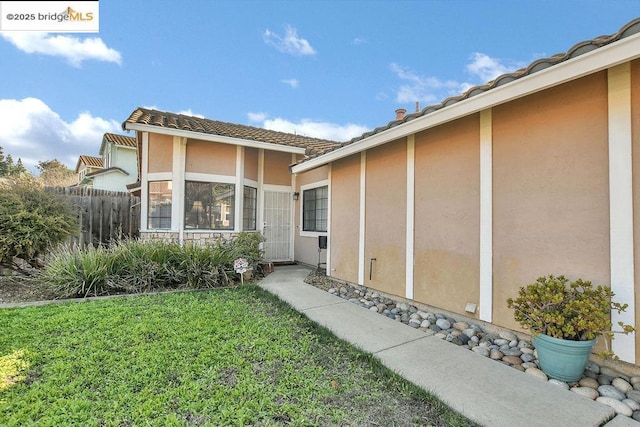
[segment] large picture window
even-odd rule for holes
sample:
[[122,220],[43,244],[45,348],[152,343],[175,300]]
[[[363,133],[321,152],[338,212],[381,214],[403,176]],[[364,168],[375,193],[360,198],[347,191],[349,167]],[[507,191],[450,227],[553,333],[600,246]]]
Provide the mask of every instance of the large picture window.
[[328,186],[323,186],[303,191],[303,231],[322,232],[327,232],[328,204]]
[[223,183],[200,182],[188,181],[185,184],[185,228],[194,229],[234,230],[235,203],[235,185]]
[[244,186],[243,207],[243,230],[256,230],[256,223],[257,201],[257,189],[249,186]]
[[171,229],[172,194],[172,181],[154,181],[148,183],[148,208],[147,229]]

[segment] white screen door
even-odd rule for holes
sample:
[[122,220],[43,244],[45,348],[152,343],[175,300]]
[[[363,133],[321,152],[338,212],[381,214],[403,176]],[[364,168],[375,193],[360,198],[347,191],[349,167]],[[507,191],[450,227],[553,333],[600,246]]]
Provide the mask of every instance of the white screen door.
[[264,244],[265,253],[264,258],[270,261],[291,261],[291,226],[292,214],[291,212],[292,200],[291,192],[264,191],[264,235],[266,240]]

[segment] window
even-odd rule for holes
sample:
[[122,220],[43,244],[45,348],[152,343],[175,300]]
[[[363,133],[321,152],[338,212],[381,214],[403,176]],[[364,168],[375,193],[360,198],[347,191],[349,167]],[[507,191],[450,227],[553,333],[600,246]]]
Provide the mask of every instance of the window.
[[231,184],[188,181],[185,184],[185,228],[196,229],[234,230],[235,200],[235,185]]
[[243,205],[243,230],[256,230],[256,223],[257,201],[257,189],[252,187],[244,186]]
[[303,231],[326,232],[327,230],[328,204],[328,186],[323,186],[303,191]]
[[156,181],[154,182],[149,182],[148,190],[148,214],[147,229],[171,229],[172,195],[172,181]]

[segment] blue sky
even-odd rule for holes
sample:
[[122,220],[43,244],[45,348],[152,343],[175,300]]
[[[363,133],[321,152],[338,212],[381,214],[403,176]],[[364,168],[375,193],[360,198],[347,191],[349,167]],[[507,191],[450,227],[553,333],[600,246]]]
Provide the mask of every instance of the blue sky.
[[528,64],[537,59],[565,51],[578,42],[613,33],[640,14],[640,0],[581,1],[341,1],[337,0],[293,1],[177,1],[101,0],[98,34],[0,33],[0,146],[32,170],[38,161],[56,158],[73,168],[80,154],[97,155],[103,132],[121,133],[121,123],[139,106],[336,140],[346,140],[394,119],[397,107],[413,112],[417,100],[422,108]]

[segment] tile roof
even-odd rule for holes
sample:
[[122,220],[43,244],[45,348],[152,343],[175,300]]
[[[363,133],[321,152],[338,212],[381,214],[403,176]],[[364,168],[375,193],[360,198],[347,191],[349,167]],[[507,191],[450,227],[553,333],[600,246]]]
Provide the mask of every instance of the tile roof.
[[116,145],[130,147],[137,147],[137,143],[135,138],[128,136],[116,134],[109,133],[105,133],[103,138],[115,144]]
[[81,155],[79,158],[79,162],[81,162],[88,166],[93,167],[103,168],[104,167],[103,163],[103,159],[101,157],[97,157],[85,155]]
[[127,124],[141,124],[200,133],[274,144],[307,149],[309,154],[319,154],[341,146],[338,142],[264,129],[250,126],[235,124],[208,119],[142,108],[137,108],[122,125],[125,130]]
[[[429,106],[415,113],[408,114],[402,119],[392,121],[385,125],[376,128],[346,142],[341,145],[345,146],[367,138],[376,134],[446,107],[524,77],[597,49],[640,32],[640,18],[636,18],[625,25],[615,34],[600,37],[578,43],[571,48],[567,52],[536,60],[527,67],[511,73],[504,74],[485,84],[470,88],[463,94],[447,98],[440,103]],[[300,163],[318,155],[308,157]]]

